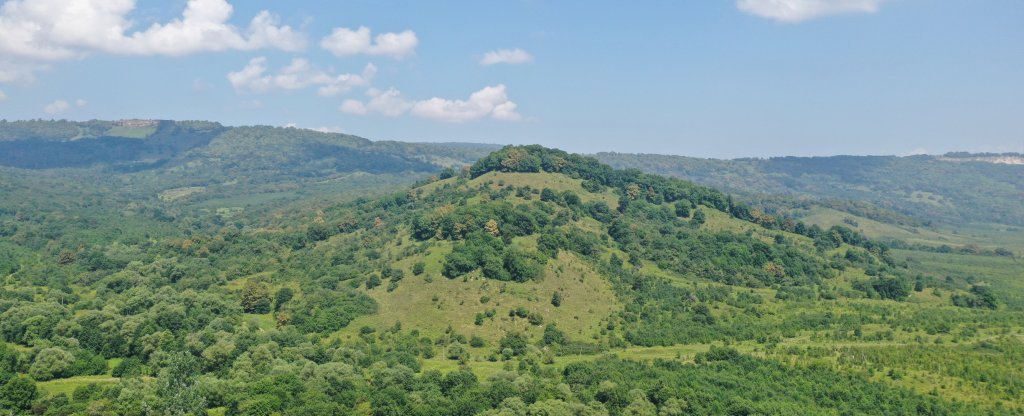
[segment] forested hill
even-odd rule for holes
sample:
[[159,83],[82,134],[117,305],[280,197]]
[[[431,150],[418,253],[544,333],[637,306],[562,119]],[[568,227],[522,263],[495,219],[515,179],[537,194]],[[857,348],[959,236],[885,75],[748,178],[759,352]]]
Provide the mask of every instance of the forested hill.
[[[498,147],[494,146],[456,143],[437,144],[372,141],[356,136],[301,129],[263,126],[233,127],[202,121],[136,120],[76,122],[35,120],[31,121],[0,121],[0,209],[43,218],[57,207],[91,215],[141,214],[159,220],[217,210],[266,210],[317,199],[342,200],[373,194],[408,185],[445,167],[465,167]],[[85,210],[76,210],[85,201],[98,201]],[[256,220],[259,216],[245,215],[240,221]]]
[[[30,199],[26,208],[0,210],[0,405],[16,414],[462,415],[897,414],[1013,414],[1021,412],[1024,304],[1014,258],[927,253],[927,258],[879,244],[844,226],[825,228],[758,211],[715,189],[679,179],[608,167],[592,158],[537,146],[508,146],[463,169],[446,168],[389,194],[346,201],[314,200],[285,214],[220,209],[175,215],[140,215],[144,210],[174,207],[135,200],[128,215],[84,215],[106,203],[102,187],[85,200]],[[0,191],[28,182],[37,171],[17,170]],[[986,268],[956,269],[983,260]]]
[[[866,156],[788,157],[724,160],[644,154],[598,153],[596,158],[617,168],[637,168],[647,172],[683,178],[734,192],[749,194],[789,195],[819,200],[836,199],[847,201],[868,202],[878,207],[912,217],[921,223],[939,222],[947,224],[978,222],[1024,225],[1024,167],[1019,154],[977,155],[959,153],[940,156]],[[837,203],[839,209],[850,208],[849,204]]]
[[214,122],[153,120],[89,121],[85,122],[33,120],[8,122],[0,120],[0,165],[33,169],[104,166],[120,170],[145,170],[169,164],[180,164],[204,158],[214,159],[229,164],[249,165],[263,163],[286,169],[302,164],[306,171],[329,169],[342,171],[359,170],[374,172],[431,171],[441,166],[462,165],[471,163],[497,147],[482,145],[446,144],[419,144],[392,142],[375,142],[352,135],[319,132],[303,129],[262,126],[248,127],[226,127]]

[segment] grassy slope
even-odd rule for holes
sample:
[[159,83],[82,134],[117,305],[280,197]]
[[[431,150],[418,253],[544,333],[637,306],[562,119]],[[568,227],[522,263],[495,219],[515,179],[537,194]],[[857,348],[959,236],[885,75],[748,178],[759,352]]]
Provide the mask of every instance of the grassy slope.
[[[961,339],[954,333],[932,333],[920,328],[900,328],[895,317],[926,316],[931,313],[976,315],[982,323],[989,313],[965,310],[950,305],[950,291],[916,291],[904,302],[842,297],[836,300],[786,301],[776,299],[774,289],[745,289],[763,298],[761,322],[780,322],[800,315],[861,316],[874,323],[859,325],[864,335],[854,338],[852,329],[837,332],[805,331],[784,339],[776,346],[747,341],[731,344],[741,351],[793,363],[820,362],[835,369],[898,387],[939,394],[945,397],[983,407],[998,406],[1008,409],[1024,409],[1024,405],[1006,392],[960,374],[912,360],[884,365],[874,362],[851,362],[850,358],[874,350],[895,355],[897,351],[918,347],[920,353],[941,361],[954,356],[965,365],[985,365],[992,356],[972,353],[972,343],[990,339],[1024,347],[1019,326],[1008,330],[1017,335],[1005,340],[1007,328],[981,325],[974,336]],[[494,351],[493,342],[506,330],[524,330],[536,340],[542,329],[507,318],[507,309],[518,305],[543,312],[547,321],[554,321],[572,338],[585,341],[604,317],[617,307],[605,280],[576,257],[565,253],[547,266],[543,282],[523,284],[505,284],[482,281],[477,273],[466,279],[449,280],[440,276],[440,264],[451,243],[442,243],[429,250],[425,275],[409,277],[409,269],[417,257],[398,263],[408,275],[394,292],[389,293],[381,286],[369,292],[382,305],[379,315],[358,318],[342,335],[353,336],[363,324],[383,329],[400,320],[405,328],[417,328],[428,334],[438,334],[450,325],[460,334],[481,336],[489,341],[484,349],[474,349],[470,367],[482,378],[507,369],[506,363],[485,361],[484,356]],[[913,258],[912,266],[931,276],[954,271],[982,276],[1002,290],[1023,293],[1019,264],[1011,259],[902,251],[896,251],[896,258]],[[466,188],[487,183],[575,191],[585,200],[602,199],[614,206],[617,198],[613,193],[592,195],[579,188],[579,181],[553,174],[488,174],[467,182]],[[954,244],[985,243],[980,238],[926,230],[916,232],[856,217],[863,232],[875,238],[903,238],[919,244],[941,245],[947,241]],[[777,233],[813,251],[813,242],[806,237],[762,228],[703,206],[707,219],[704,229],[751,234],[769,243]],[[638,360],[664,359],[691,362],[696,354],[707,350],[711,345],[698,343],[658,347],[628,347],[608,352],[619,357]],[[682,276],[645,261],[642,271],[671,280],[674,285],[697,288],[724,285],[692,276]],[[862,269],[850,268],[829,282],[838,293],[857,296],[851,282],[869,279]],[[838,224],[851,215],[832,210],[822,210],[810,219],[824,226]],[[743,310],[717,302],[711,308],[718,319],[743,319]],[[459,364],[440,355],[424,362],[424,368],[451,372]],[[476,327],[472,322],[475,312],[497,308],[497,319]],[[550,307],[549,292],[557,287],[568,295],[561,309]],[[591,360],[595,356],[563,356],[553,359],[556,368],[581,360]],[[603,232],[603,226],[591,220],[573,224],[589,231]],[[1014,310],[1021,302],[1011,296],[1001,298]],[[454,179],[424,186],[426,192]],[[614,254],[624,258],[626,254],[611,248],[604,256]],[[489,304],[479,304],[481,295],[491,297]],[[581,307],[574,299],[585,298],[588,306]],[[501,286],[517,288],[501,294]],[[887,370],[896,369],[897,377],[888,376]],[[993,372],[1012,377],[1015,372]],[[992,240],[991,247],[1007,240]],[[567,269],[565,275],[558,275],[558,269]],[[834,251],[842,255],[846,246]],[[810,357],[806,351],[820,352]]]
[[[1019,253],[1024,253],[1024,230],[1011,226],[992,224],[967,224],[956,230],[938,228],[912,227],[885,223],[824,207],[816,207],[800,213],[800,219],[810,224],[816,224],[825,228],[835,225],[844,225],[863,232],[868,238],[886,240],[899,240],[909,243],[937,247],[943,245],[947,245],[956,247],[971,244],[984,248],[1004,247]],[[843,219],[851,219],[858,223],[856,227],[844,223]]]

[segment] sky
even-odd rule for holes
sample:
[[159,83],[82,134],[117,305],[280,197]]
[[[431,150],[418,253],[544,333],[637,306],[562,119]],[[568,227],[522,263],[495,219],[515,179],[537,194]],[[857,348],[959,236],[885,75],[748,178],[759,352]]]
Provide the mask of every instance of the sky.
[[531,0],[419,2],[407,1],[135,0],[0,0],[0,119],[105,119],[146,118],[217,121],[225,124],[290,126],[354,134],[374,140],[483,142],[505,144],[537,143],[576,152],[643,152],[719,158],[853,154],[937,154],[949,151],[1024,152],[1024,2],[1017,0],[871,0],[559,1]]

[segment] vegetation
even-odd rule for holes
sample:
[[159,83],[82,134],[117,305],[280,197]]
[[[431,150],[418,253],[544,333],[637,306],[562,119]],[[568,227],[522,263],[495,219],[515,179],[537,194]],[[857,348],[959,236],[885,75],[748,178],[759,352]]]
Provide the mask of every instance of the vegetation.
[[[607,167],[593,159],[537,146],[509,146],[466,166],[423,176],[414,186],[372,195],[315,196],[298,192],[291,202],[261,201],[241,210],[225,210],[200,197],[160,198],[152,188],[147,196],[78,178],[82,191],[36,191],[40,184],[67,181],[73,170],[7,168],[0,184],[0,404],[12,414],[549,414],[1021,414],[1024,305],[1015,257],[898,248],[867,238],[850,223],[825,228],[755,209],[720,191],[685,181]],[[221,165],[239,150],[225,143],[234,135],[267,139],[308,134],[335,142],[344,138],[285,129],[237,128],[185,153],[212,172],[142,171],[116,177],[132,184],[170,183],[216,187],[184,178],[266,170],[275,164]],[[303,178],[266,173],[269,182],[236,188],[308,184]],[[349,143],[362,151],[402,153],[400,144]],[[55,123],[56,136],[73,123]]]
[[[1024,226],[1024,207],[1019,202],[1024,186],[1024,166],[983,162],[976,158],[987,155],[953,154],[942,156],[849,156],[719,160],[660,155],[601,153],[595,158],[618,168],[639,168],[651,173],[680,177],[699,183],[749,195],[751,199],[760,199],[759,195],[788,195],[798,198],[814,198],[816,203],[864,217],[886,222],[916,225],[938,223],[958,225],[964,222],[997,223]],[[795,201],[789,200],[784,205],[793,205]]]

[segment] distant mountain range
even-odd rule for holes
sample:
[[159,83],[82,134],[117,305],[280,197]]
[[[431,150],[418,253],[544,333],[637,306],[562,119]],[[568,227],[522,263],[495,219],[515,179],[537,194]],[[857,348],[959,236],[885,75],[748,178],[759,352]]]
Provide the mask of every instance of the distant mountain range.
[[862,206],[864,202],[913,218],[922,223],[937,221],[952,224],[979,222],[1024,225],[1024,164],[1024,156],[1015,153],[999,154],[950,153],[942,156],[917,155],[904,157],[887,156],[778,157],[774,158],[722,160],[647,154],[598,153],[596,158],[617,168],[635,168],[647,172],[683,178],[757,199],[765,195],[785,195],[797,200],[830,200],[833,205],[849,207],[851,200]]
[[[496,145],[465,143],[411,143],[370,140],[356,136],[301,129],[264,126],[228,127],[215,122],[154,120],[84,121],[31,120],[27,121],[0,121],[0,166],[28,171],[49,172],[42,177],[63,177],[62,181],[89,178],[94,183],[115,183],[121,191],[196,201],[212,198],[263,197],[274,199],[299,192],[326,194],[378,190],[387,185],[407,185],[445,169],[465,167],[500,147]],[[858,156],[754,158],[723,160],[649,154],[597,153],[595,158],[612,166],[687,179],[736,194],[738,198],[768,210],[784,210],[813,203],[888,223],[910,225],[978,223],[1024,225],[1024,155],[1013,153],[949,153],[938,156]]]

